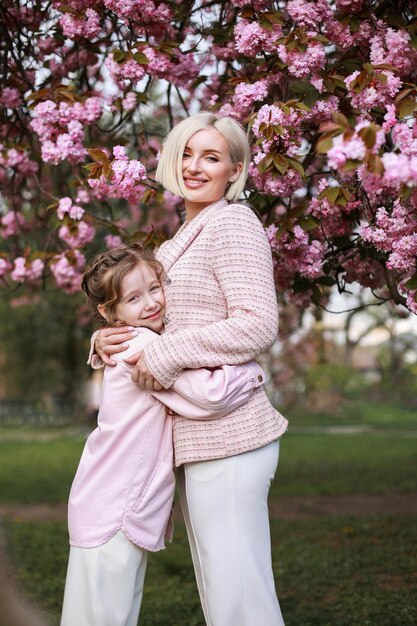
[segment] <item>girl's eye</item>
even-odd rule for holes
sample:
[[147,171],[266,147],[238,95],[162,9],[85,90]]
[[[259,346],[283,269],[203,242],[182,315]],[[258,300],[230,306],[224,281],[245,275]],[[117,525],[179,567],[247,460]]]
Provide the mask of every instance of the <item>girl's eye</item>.
[[218,161],[217,157],[212,156],[208,156],[207,159],[214,162],[218,162]]
[[135,296],[131,296],[128,301],[129,303],[133,302],[137,300],[138,296],[134,295]]
[[190,158],[191,155],[190,154],[185,152],[183,155],[183,159],[188,158]]
[[153,292],[159,291],[161,288],[160,284],[156,285],[152,287],[151,287],[150,291]]

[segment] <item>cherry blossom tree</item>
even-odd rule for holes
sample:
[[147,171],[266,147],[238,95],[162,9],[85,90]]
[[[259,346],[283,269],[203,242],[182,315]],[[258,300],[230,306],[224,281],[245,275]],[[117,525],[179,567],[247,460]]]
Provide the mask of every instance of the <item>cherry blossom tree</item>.
[[153,177],[162,138],[176,121],[199,110],[209,110],[238,119],[249,131],[253,152],[246,198],[263,220],[273,253],[277,287],[282,303],[300,308],[325,304],[331,287],[346,291],[353,282],[371,289],[378,301],[392,301],[417,314],[417,100],[417,15],[416,2],[376,0],[293,0],[274,2],[264,0],[198,1],[152,0],[3,0],[0,9],[2,83],[0,91],[0,277],[4,292],[23,286],[32,290],[54,285],[68,293],[78,292],[86,257],[100,249],[139,237],[154,244],[172,235],[179,222],[181,202],[158,187]]

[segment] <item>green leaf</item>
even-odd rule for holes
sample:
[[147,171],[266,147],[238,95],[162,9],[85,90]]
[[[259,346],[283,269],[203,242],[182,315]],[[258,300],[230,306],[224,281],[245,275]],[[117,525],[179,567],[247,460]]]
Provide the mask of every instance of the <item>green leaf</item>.
[[413,99],[407,98],[402,100],[398,107],[398,115],[403,118],[404,117],[408,116],[414,113],[414,112],[417,108],[417,102]]
[[114,50],[112,53],[113,59],[116,63],[121,64],[123,64],[126,59],[126,52],[125,52],[121,50]]
[[292,168],[294,169],[303,177],[305,176],[305,172],[303,167],[301,163],[295,159],[292,158],[288,158],[288,161]]
[[133,57],[136,62],[142,65],[146,65],[149,63],[149,59],[148,58],[144,53],[140,52],[135,52],[134,54],[133,52]]
[[368,149],[372,149],[375,144],[377,134],[375,125],[371,124],[362,128],[358,133],[358,134],[364,142]]
[[417,290],[417,274],[414,275],[414,276],[407,280],[404,284],[405,288],[409,290]]
[[319,220],[310,215],[306,216],[305,216],[298,221],[298,224],[304,231],[309,232],[313,230],[320,224]]
[[328,188],[323,190],[319,195],[319,199],[323,198],[323,197],[327,199],[331,204],[335,204],[340,192],[340,187],[330,187]]
[[350,171],[356,169],[361,165],[361,161],[358,160],[348,159],[345,163],[343,167],[343,170],[346,171]]

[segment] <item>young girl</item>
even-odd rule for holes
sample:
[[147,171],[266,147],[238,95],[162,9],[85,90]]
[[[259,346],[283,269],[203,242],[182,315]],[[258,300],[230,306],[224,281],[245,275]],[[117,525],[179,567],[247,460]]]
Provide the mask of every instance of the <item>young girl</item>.
[[100,254],[84,274],[83,287],[91,304],[105,324],[112,326],[123,324],[134,328],[136,333],[114,368],[105,368],[97,427],[87,440],[70,493],[68,510],[69,530],[71,544],[61,626],[136,626],[141,602],[148,551],[156,551],[164,548],[164,539],[171,536],[171,516],[175,481],[173,469],[172,420],[165,407],[195,420],[220,418],[250,399],[254,390],[263,383],[263,370],[255,363],[211,369],[188,370],[182,373],[169,391],[151,392],[139,388],[131,379],[132,367],[122,361],[128,356],[136,353],[157,337],[163,326],[165,304],[161,281],[163,273],[161,264],[137,242]]

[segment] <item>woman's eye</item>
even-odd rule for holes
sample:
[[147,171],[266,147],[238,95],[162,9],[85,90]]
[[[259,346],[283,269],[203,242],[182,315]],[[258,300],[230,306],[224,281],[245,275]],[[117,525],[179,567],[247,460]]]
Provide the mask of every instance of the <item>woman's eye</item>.
[[208,156],[207,159],[214,162],[218,162],[218,161],[217,157],[212,156]]

